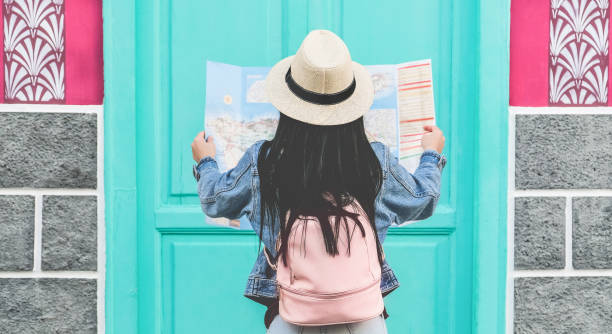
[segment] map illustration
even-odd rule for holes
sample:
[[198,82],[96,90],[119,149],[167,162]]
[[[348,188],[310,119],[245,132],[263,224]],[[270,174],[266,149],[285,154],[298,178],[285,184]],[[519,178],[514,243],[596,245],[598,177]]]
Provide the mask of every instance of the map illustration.
[[[206,90],[205,133],[215,138],[217,153],[216,159],[222,172],[234,167],[249,147],[258,140],[273,138],[278,123],[279,113],[267,100],[265,89],[265,79],[270,67],[243,67],[217,62],[207,61]],[[371,108],[364,116],[364,124],[369,141],[379,141],[387,145],[404,166],[412,173],[418,164],[420,153],[420,140],[422,125],[434,123],[433,90],[431,78],[431,64],[429,60],[393,65],[378,65],[366,66],[371,75],[375,90],[374,100]],[[251,229],[250,223],[246,217],[231,221],[227,219],[206,217],[208,223],[243,229]]]

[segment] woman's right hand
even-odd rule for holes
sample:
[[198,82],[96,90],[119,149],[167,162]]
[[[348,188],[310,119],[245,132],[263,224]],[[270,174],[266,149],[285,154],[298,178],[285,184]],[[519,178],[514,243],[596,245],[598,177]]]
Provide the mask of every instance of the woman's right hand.
[[216,149],[215,148],[214,138],[210,135],[206,140],[204,130],[195,137],[191,145],[193,158],[196,163],[200,161],[203,158],[207,156],[212,156],[210,157],[215,158]]
[[422,136],[422,146],[425,151],[429,149],[437,151],[439,153],[441,153],[444,146],[445,140],[443,133],[437,126],[433,125],[424,125],[423,129],[427,132]]

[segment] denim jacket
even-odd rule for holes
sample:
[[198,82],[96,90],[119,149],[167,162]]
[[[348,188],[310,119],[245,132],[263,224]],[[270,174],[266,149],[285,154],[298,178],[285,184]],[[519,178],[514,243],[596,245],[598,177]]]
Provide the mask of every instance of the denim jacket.
[[[432,215],[439,198],[440,190],[441,173],[447,159],[433,150],[427,150],[420,156],[420,163],[413,175],[398,163],[399,161],[387,146],[379,142],[372,142],[371,145],[381,164],[383,175],[382,187],[375,201],[375,223],[379,240],[383,243],[389,227],[408,221],[425,219]],[[202,210],[210,217],[224,217],[235,220],[246,214],[253,229],[259,236],[260,228],[260,192],[257,159],[260,147],[264,141],[260,140],[248,148],[235,167],[223,173],[219,171],[216,160],[208,156],[199,161],[196,171],[199,177],[198,190]],[[262,250],[259,254],[248,278],[244,295],[264,305],[270,305],[278,296],[276,277],[276,272],[271,269]],[[398,287],[399,283],[392,269],[385,258],[382,267],[381,290],[383,297]],[[278,221],[274,231],[269,231],[266,224],[261,236],[262,242],[273,256],[275,252],[276,237],[280,228]]]

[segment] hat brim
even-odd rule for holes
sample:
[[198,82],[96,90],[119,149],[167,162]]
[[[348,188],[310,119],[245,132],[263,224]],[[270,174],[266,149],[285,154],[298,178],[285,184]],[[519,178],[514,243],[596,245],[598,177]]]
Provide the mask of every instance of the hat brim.
[[295,95],[288,87],[285,81],[285,76],[292,62],[294,54],[280,61],[272,67],[267,76],[265,82],[265,88],[268,99],[280,112],[294,119],[304,122],[317,125],[335,125],[348,123],[357,119],[365,114],[370,108],[372,104],[374,96],[374,90],[370,74],[364,66],[353,61],[352,66],[356,83],[355,90],[349,98],[339,103],[330,105],[322,105],[308,102]]

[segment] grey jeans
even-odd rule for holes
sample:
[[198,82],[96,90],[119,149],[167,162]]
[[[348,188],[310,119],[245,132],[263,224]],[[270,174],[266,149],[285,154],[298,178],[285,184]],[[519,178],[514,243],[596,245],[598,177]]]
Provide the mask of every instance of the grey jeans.
[[285,321],[278,315],[276,315],[266,333],[269,334],[321,334],[319,333],[333,334],[387,334],[386,322],[382,314],[372,319],[360,322],[325,326],[299,326]]

